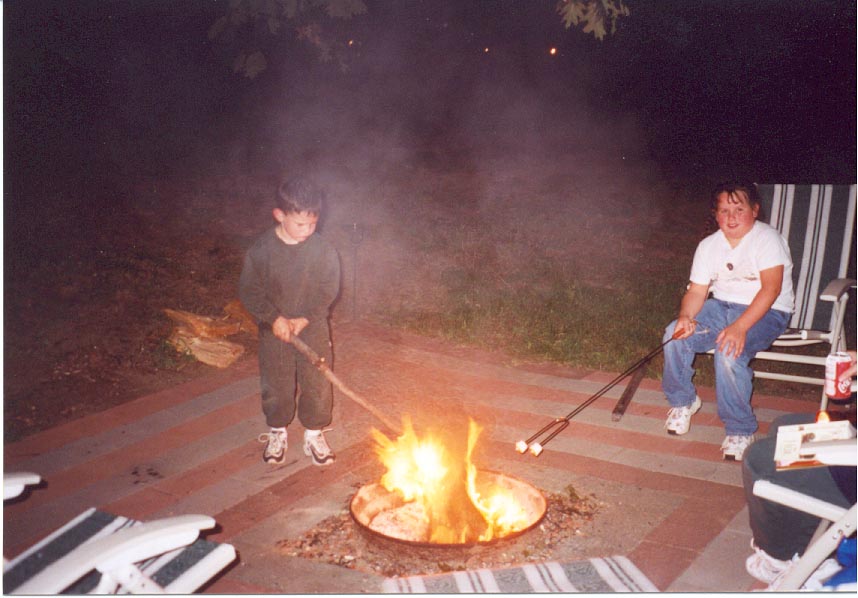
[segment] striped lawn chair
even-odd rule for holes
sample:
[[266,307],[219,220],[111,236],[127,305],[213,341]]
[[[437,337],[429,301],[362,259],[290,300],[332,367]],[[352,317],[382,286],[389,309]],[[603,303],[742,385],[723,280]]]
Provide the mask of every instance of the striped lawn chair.
[[[775,349],[825,344],[830,352],[846,350],[845,323],[850,290],[856,286],[856,185],[806,185],[776,184],[759,186],[763,211],[769,218],[769,223],[780,231],[789,244],[794,265],[793,274],[796,297],[796,308],[787,332],[776,341],[770,350],[757,353],[756,359],[816,365],[820,367],[818,376],[805,376],[758,370],[755,364],[755,377],[823,385],[825,356],[803,353],[799,350],[779,351]],[[827,408],[827,397],[823,391],[821,409]]]
[[[214,528],[216,522],[211,517],[200,515],[183,515],[144,523],[90,508],[9,562],[4,559],[3,594],[100,594],[117,593],[156,594],[160,593],[187,594],[196,591],[236,558],[234,546],[206,541],[198,537],[201,530]],[[37,474],[5,474],[4,479],[4,499],[14,498],[29,484],[36,484],[41,480]]]

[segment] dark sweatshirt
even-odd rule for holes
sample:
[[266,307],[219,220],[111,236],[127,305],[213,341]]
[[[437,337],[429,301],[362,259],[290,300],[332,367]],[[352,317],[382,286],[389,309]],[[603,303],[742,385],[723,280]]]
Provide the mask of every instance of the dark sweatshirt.
[[326,321],[332,304],[339,293],[340,281],[340,268],[339,257],[335,249],[318,234],[314,234],[302,243],[291,245],[285,243],[276,235],[276,228],[272,228],[257,239],[247,252],[239,282],[239,297],[246,309],[264,326],[269,326],[281,315],[288,319],[304,317],[314,326]]

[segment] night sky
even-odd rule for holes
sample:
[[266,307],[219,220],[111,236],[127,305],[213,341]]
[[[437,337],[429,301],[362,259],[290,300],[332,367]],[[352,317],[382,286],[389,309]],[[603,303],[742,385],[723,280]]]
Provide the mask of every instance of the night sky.
[[620,20],[617,33],[603,40],[563,26],[553,1],[368,1],[368,12],[347,21],[319,20],[339,51],[355,40],[344,54],[346,70],[318,60],[312,48],[288,35],[263,41],[270,68],[253,81],[232,74],[230,64],[237,46],[209,41],[205,33],[226,8],[226,2],[129,0],[107,2],[28,0],[4,2],[5,166],[6,220],[27,214],[35,198],[59,198],[70,188],[85,189],[88,203],[121,196],[134,177],[159,177],[200,166],[204,148],[223,147],[222,156],[243,155],[249,161],[277,160],[287,135],[290,149],[312,157],[330,147],[344,152],[343,138],[372,139],[376,131],[400,130],[415,148],[444,143],[451,155],[488,151],[520,138],[582,148],[607,142],[617,129],[634,129],[636,142],[620,152],[657,161],[669,177],[705,179],[742,174],[758,181],[855,182],[856,17],[854,0],[626,0],[632,15]]

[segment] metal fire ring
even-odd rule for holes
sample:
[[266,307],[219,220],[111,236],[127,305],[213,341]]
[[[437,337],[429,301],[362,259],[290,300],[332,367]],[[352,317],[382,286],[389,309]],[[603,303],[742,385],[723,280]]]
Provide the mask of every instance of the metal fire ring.
[[541,522],[547,510],[547,502],[543,494],[531,484],[509,475],[486,470],[478,470],[477,487],[493,486],[498,485],[513,491],[518,501],[531,517],[530,523],[522,529],[488,541],[460,543],[440,543],[409,540],[380,532],[370,527],[371,522],[379,513],[402,506],[404,502],[396,493],[387,491],[380,483],[374,483],[362,486],[352,498],[350,505],[351,516],[360,528],[374,537],[412,546],[447,548],[456,547],[466,547],[478,545],[490,545],[520,536]]

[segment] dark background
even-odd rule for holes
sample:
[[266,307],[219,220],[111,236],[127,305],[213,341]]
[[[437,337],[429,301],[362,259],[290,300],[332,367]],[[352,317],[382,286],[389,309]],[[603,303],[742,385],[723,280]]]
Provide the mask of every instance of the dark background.
[[[316,59],[312,49],[287,35],[261,41],[269,53],[269,69],[254,81],[232,75],[230,64],[237,46],[208,41],[206,30],[226,8],[226,2],[170,2],[142,0],[108,2],[31,0],[4,3],[4,67],[7,200],[26,194],[35,186],[83,184],[96,196],[115,194],[127,177],[172,167],[214,138],[239,130],[251,143],[276,138],[277,104],[285,110],[297,103],[349,95],[349,103],[332,106],[351,113],[351,122],[365,127],[394,120],[414,133],[416,145],[428,136],[491,136],[500,113],[526,96],[530,127],[572,130],[589,116],[632,120],[643,133],[645,147],[629,149],[649,154],[678,175],[693,176],[732,170],[758,179],[803,182],[855,182],[855,2],[843,1],[766,0],[630,1],[631,16],[619,20],[617,33],[600,42],[576,29],[565,30],[552,2],[368,2],[368,13],[346,20],[320,19],[333,41],[358,40],[346,73]],[[312,148],[316,140],[307,138],[292,142]],[[560,51],[552,58],[546,50],[553,45]]]

